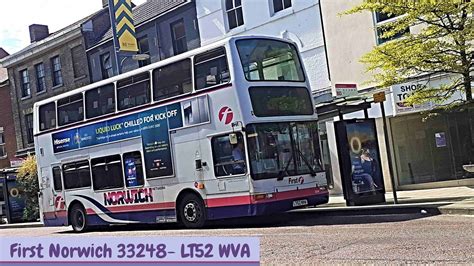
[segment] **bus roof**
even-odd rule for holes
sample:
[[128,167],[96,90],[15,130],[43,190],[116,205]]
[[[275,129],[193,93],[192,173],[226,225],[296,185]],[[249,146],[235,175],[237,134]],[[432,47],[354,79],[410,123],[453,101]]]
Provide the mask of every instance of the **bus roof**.
[[118,75],[111,77],[107,79],[92,83],[82,87],[71,90],[34,103],[34,111],[39,106],[79,93],[115,82],[115,81],[133,76],[137,74],[152,70],[157,68],[183,59],[190,58],[195,55],[209,50],[223,45],[232,41],[243,39],[261,38],[278,40],[293,43],[291,40],[284,39],[277,37],[273,36],[259,35],[245,35],[243,36],[233,36],[217,41],[214,43],[191,50],[181,54],[170,57],[140,68]]

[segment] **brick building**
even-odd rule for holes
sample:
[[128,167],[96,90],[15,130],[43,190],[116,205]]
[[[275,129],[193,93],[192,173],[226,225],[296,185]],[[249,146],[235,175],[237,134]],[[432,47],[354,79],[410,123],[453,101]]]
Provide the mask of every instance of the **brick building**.
[[[15,131],[13,125],[12,109],[10,93],[10,83],[8,77],[7,70],[4,68],[0,68],[0,169],[8,168],[11,166],[10,162],[14,157],[16,150],[16,144]],[[0,59],[9,55],[1,48],[0,49]]]
[[65,28],[50,34],[47,26],[34,24],[29,27],[31,44],[18,52],[0,60],[0,64],[7,69],[11,88],[11,98],[13,106],[13,120],[17,145],[16,155],[21,157],[34,152],[33,137],[33,122],[32,107],[35,102],[85,85],[90,82],[85,53],[84,40],[81,25],[88,17]]

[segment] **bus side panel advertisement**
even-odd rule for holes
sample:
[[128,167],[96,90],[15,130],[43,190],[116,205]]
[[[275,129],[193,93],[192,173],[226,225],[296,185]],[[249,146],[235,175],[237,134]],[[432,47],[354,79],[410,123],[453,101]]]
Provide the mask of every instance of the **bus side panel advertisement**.
[[142,131],[153,127],[157,124],[161,124],[161,120],[169,124],[169,128],[165,129],[167,134],[169,129],[173,129],[183,127],[183,122],[181,108],[181,103],[176,103],[168,106],[161,107],[140,113],[133,114],[103,122],[96,123],[78,128],[52,134],[53,149],[54,153],[69,151],[111,142],[118,141],[140,136]]

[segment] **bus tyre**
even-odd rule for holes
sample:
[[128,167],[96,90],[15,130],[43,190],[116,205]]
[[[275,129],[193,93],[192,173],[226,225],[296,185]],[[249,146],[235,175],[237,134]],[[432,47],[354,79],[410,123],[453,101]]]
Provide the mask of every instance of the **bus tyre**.
[[186,228],[201,228],[205,225],[206,221],[206,211],[203,200],[198,196],[194,194],[186,194],[180,202],[179,207],[179,216],[181,221]]
[[88,227],[87,222],[87,215],[84,208],[79,204],[75,204],[72,208],[70,214],[70,220],[73,230],[77,233],[81,233],[87,231]]

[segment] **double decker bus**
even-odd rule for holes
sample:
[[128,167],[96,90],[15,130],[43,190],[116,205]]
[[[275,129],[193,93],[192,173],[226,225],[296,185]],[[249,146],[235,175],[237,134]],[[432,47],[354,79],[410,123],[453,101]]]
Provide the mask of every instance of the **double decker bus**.
[[321,167],[316,115],[307,76],[295,45],[285,40],[262,36],[242,36],[229,38],[117,76],[38,102],[34,106],[34,136],[40,186],[40,200],[42,219],[46,226],[71,225],[74,231],[81,232],[97,225],[180,222],[187,228],[200,228],[209,220],[268,214],[328,202],[328,193],[325,173]]

